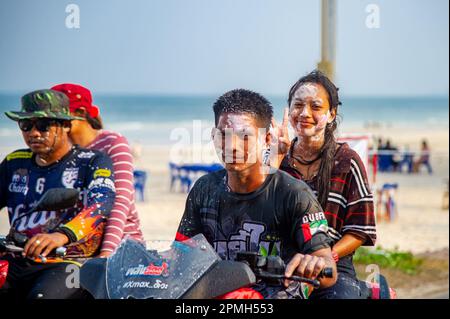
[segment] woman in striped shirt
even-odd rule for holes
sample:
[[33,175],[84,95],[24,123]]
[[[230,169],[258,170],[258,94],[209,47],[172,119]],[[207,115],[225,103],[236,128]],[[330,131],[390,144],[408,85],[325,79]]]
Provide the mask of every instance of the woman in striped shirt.
[[[319,200],[327,218],[330,237],[335,241],[331,251],[336,262],[339,275],[335,286],[314,292],[311,298],[341,298],[356,299],[361,297],[361,292],[352,261],[352,257],[357,248],[363,245],[374,246],[376,238],[376,233],[373,200],[364,165],[357,153],[350,148],[346,143],[337,143],[334,134],[337,127],[337,109],[340,104],[337,87],[320,71],[313,71],[296,82],[290,90],[288,99],[289,109],[285,113],[283,124],[279,126],[273,121],[275,139],[278,140],[278,156],[272,164],[287,172],[293,176],[304,181],[312,188]],[[289,121],[297,135],[290,141],[287,127]]]
[[105,232],[100,253],[100,257],[106,257],[116,250],[123,237],[128,236],[139,241],[143,242],[143,236],[140,227],[140,220],[135,206],[133,172],[133,159],[128,142],[125,137],[118,133],[110,131],[103,130],[103,125],[100,118],[98,107],[92,104],[92,99],[91,92],[86,88],[80,85],[67,83],[54,86],[51,89],[65,93],[69,97],[71,114],[87,119],[72,121],[70,136],[74,144],[80,145],[81,147],[101,151],[109,155],[112,160],[115,178],[116,198],[105,228]]

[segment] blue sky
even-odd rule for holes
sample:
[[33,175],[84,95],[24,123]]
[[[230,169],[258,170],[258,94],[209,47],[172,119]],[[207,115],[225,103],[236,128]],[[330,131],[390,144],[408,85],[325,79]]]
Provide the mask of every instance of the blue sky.
[[[97,93],[192,94],[217,94],[236,87],[244,87],[264,93],[285,95],[293,82],[315,67],[320,57],[320,0],[141,0],[125,1],[103,0],[41,0],[37,1],[1,0],[0,8],[0,91],[26,92],[61,82],[83,83]],[[338,0],[337,55],[337,82],[343,95],[448,95],[449,61],[449,17],[447,0]],[[71,2],[80,7],[80,29],[69,29],[65,27],[66,7]],[[368,29],[365,24],[367,14],[364,9],[371,3],[380,6],[380,29]]]

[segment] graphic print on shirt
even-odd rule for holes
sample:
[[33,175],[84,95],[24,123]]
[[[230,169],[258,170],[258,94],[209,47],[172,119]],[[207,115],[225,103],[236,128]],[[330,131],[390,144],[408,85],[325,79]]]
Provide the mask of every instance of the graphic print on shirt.
[[93,157],[94,155],[95,157],[95,153],[91,151],[81,151],[78,155],[77,157],[81,159],[89,159]]
[[47,232],[52,229],[60,222],[61,218],[58,218],[56,211],[41,211],[35,212],[28,216],[21,217],[24,212],[20,210],[24,206],[19,204],[16,208],[12,221],[16,226],[16,231],[23,232],[30,236],[34,235],[38,233]]
[[267,228],[265,224],[246,221],[242,223],[242,226],[236,232],[232,234],[225,240],[215,240],[213,246],[221,258],[225,259],[234,260],[238,251],[251,251],[258,252],[264,256],[272,255],[275,256],[279,256],[281,249],[281,241],[278,235],[274,234],[270,235],[265,233]]
[[75,183],[76,182],[78,178],[79,168],[75,167],[69,167],[64,170],[62,177],[62,184],[67,188],[73,188]]
[[45,188],[45,183],[46,179],[43,177],[36,179],[36,185],[35,190],[38,194],[42,195],[43,192]]
[[323,212],[319,212],[317,213],[313,213],[305,214],[305,216],[303,216],[303,224],[301,225],[305,242],[309,241],[312,237],[312,236],[318,232],[323,232],[327,233],[328,229],[328,224],[324,213]]
[[28,171],[29,170],[20,168],[15,171],[12,175],[11,182],[9,185],[8,190],[13,193],[21,193],[25,196],[27,195],[29,188],[29,178]]

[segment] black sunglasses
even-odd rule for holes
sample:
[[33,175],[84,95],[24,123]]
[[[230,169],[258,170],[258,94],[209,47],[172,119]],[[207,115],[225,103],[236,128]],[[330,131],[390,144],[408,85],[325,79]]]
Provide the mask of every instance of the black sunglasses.
[[59,123],[61,122],[53,119],[48,119],[44,118],[42,119],[33,120],[27,119],[23,119],[18,121],[19,128],[24,132],[28,132],[32,130],[33,126],[39,131],[42,132],[48,132],[50,127],[51,126]]

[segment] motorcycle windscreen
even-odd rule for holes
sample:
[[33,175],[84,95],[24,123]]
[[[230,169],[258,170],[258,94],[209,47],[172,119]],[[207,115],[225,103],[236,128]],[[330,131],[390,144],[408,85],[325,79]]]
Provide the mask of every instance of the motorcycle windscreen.
[[199,234],[183,242],[174,241],[170,249],[162,252],[154,250],[148,250],[140,243],[132,239],[124,240],[114,254],[107,259],[106,282],[107,291],[109,299],[175,299],[180,297],[220,259],[203,235]]

